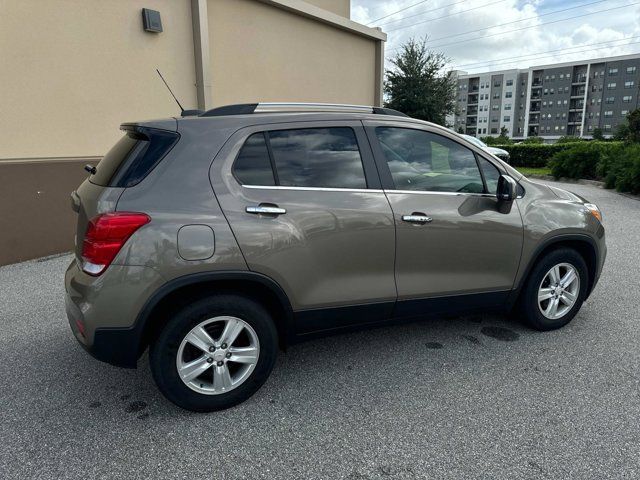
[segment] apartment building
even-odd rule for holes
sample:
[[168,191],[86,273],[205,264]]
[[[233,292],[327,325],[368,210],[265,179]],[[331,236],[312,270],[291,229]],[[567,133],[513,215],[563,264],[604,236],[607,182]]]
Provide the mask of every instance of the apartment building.
[[590,138],[596,128],[601,128],[605,136],[613,135],[618,125],[624,121],[627,114],[639,106],[640,66],[640,54],[636,54],[586,61],[547,65],[469,75],[464,72],[457,72],[457,112],[447,120],[455,130],[476,136],[498,136],[502,128],[506,128],[508,135],[516,139],[539,136],[551,141],[566,135]]

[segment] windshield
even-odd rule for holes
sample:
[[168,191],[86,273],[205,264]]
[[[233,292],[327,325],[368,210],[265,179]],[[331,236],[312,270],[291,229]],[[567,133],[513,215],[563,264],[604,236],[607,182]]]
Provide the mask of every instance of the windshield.
[[475,137],[468,135],[463,135],[466,140],[467,138],[467,140],[483,149],[487,147],[487,145],[479,139]]

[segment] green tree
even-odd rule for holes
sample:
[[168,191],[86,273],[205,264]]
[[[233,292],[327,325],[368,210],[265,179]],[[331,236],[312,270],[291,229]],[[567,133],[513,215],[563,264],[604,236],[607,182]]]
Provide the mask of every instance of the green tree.
[[452,71],[445,72],[444,69],[449,60],[441,53],[434,52],[427,49],[426,38],[421,41],[411,39],[405,43],[391,60],[393,68],[386,71],[384,90],[387,99],[385,103],[386,107],[398,110],[412,117],[444,125],[446,116],[453,113],[455,109],[456,78]]
[[508,134],[508,130],[504,125],[500,130],[500,135],[495,139],[497,145],[509,145],[513,143],[511,139],[509,138]]
[[615,130],[613,138],[617,141],[625,141],[629,140],[630,131],[628,122],[626,121],[617,126],[616,130]]
[[628,135],[628,141],[637,143],[640,142],[640,109],[636,109],[628,114],[627,119],[628,126],[629,130]]
[[594,128],[592,136],[593,140],[596,140],[601,141],[605,140],[602,129],[598,128]]
[[464,134],[465,133],[462,127],[460,125],[457,130],[457,133],[462,134]]

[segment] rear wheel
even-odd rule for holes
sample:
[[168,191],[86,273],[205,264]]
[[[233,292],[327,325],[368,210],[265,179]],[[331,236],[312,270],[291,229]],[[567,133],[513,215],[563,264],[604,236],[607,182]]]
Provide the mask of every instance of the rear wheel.
[[560,328],[569,323],[578,312],[586,296],[588,281],[588,272],[586,264],[582,256],[573,249],[564,248],[551,251],[546,255],[535,265],[528,278],[521,294],[520,312],[527,324],[538,330],[545,331]]
[[250,397],[265,382],[273,367],[277,351],[277,333],[269,313],[259,304],[240,295],[221,294],[200,300],[178,311],[169,321],[150,350],[150,360],[153,377],[161,392],[172,402],[185,409],[202,412],[219,410],[236,405]]

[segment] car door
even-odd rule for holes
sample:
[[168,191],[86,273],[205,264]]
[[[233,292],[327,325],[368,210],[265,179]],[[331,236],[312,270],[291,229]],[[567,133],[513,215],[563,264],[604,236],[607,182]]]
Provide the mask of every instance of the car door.
[[360,323],[368,323],[389,318],[396,298],[394,273],[395,229],[391,208],[382,189],[369,145],[361,122],[312,122],[275,124],[247,127],[234,134],[213,162],[210,176],[218,199],[250,269],[272,278],[283,288],[292,304],[299,329],[302,333]]
[[517,204],[497,201],[496,190],[501,171],[494,163],[457,140],[455,135],[417,123],[366,121],[366,130],[375,155],[383,186],[393,210],[397,234],[395,271],[398,294],[397,315],[419,313],[424,306],[419,300],[440,297],[441,301],[430,304],[443,310],[499,304],[505,300],[513,285],[520,259],[523,237],[523,226]]

